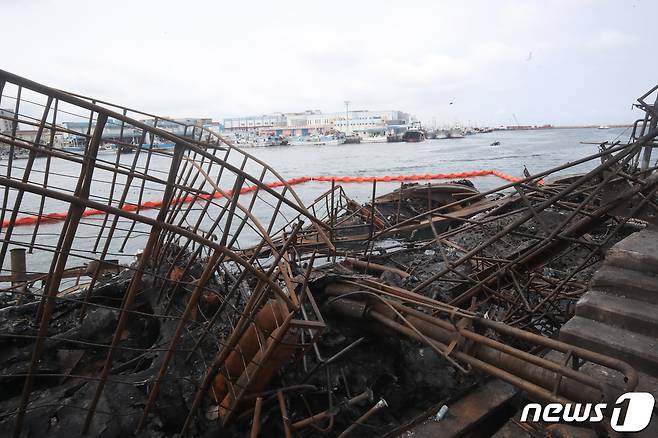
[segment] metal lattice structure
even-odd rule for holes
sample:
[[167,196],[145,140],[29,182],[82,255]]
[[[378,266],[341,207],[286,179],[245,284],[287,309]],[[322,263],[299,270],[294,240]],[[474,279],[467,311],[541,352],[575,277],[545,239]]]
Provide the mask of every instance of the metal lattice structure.
[[[401,186],[399,190],[377,198],[374,182],[370,204],[358,205],[336,184],[307,207],[279,174],[260,160],[228,143],[208,126],[173,120],[54,89],[0,70],[0,119],[10,128],[0,131],[0,232],[0,361],[4,393],[0,400],[0,434],[18,436],[45,430],[95,435],[126,436],[147,432],[192,435],[201,428],[257,435],[262,425],[276,422],[286,437],[312,429],[327,434],[339,423],[347,435],[387,405],[382,398],[372,406],[375,383],[352,392],[344,369],[353,368],[361,385],[370,357],[350,363],[348,356],[369,342],[366,336],[353,336],[364,325],[376,334],[381,330],[432,349],[445,365],[468,376],[474,370],[506,380],[540,401],[613,400],[620,390],[633,390],[638,374],[626,362],[549,339],[569,315],[568,306],[584,292],[580,273],[596,262],[629,222],[658,224],[658,166],[650,161],[657,133],[655,107],[645,103],[657,88],[638,99],[647,116],[637,122],[629,144],[602,144],[599,153],[482,193],[462,181],[441,185]],[[615,385],[602,382],[579,369],[584,362],[596,363],[615,375]],[[534,354],[547,348],[566,354],[561,364]],[[419,252],[412,266],[393,259],[407,250]],[[373,276],[372,272],[397,275],[397,286]],[[340,340],[334,345],[317,342],[327,330]],[[337,421],[338,413],[357,409],[356,419]],[[560,261],[571,251],[580,253],[574,266]],[[334,262],[318,270],[315,261],[321,255]],[[385,239],[394,239],[394,245],[378,246]]]
[[[302,316],[299,309],[307,294],[296,290],[286,245],[274,246],[273,239],[285,242],[296,233],[304,219],[324,235],[323,225],[308,213],[295,193],[273,169],[201,126],[192,126],[50,88],[0,70],[1,106],[13,108],[1,115],[11,123],[11,131],[0,134],[0,147],[6,152],[1,171],[2,198],[0,259],[3,268],[2,289],[16,304],[33,303],[26,333],[33,349],[27,370],[12,377],[25,376],[19,401],[10,415],[15,423],[14,436],[19,436],[27,413],[35,409],[32,391],[40,376],[45,342],[61,332],[53,323],[53,309],[63,300],[75,306],[75,318],[81,321],[97,308],[108,308],[98,302],[97,291],[105,287],[104,272],[127,271],[127,289],[121,303],[115,303],[118,321],[109,342],[95,345],[105,355],[98,379],[88,380],[95,385],[81,433],[93,430],[94,416],[118,356],[139,295],[148,291],[151,315],[174,319],[171,335],[161,338],[163,353],[138,430],[144,427],[170,363],[180,356],[189,361],[207,334],[212,334],[216,352],[197,396],[200,401],[215,375],[225,373],[225,356],[236,352],[235,345],[265,306],[277,310],[269,330],[259,330],[258,364],[254,365],[253,356],[238,354],[245,376],[226,375],[232,407],[257,376],[265,358],[282,339],[294,339],[302,324],[313,333],[322,329],[321,319]],[[253,245],[268,250],[269,258],[264,261],[241,254],[241,247]],[[199,300],[220,302],[214,314],[194,316]],[[25,270],[24,249],[39,256],[37,272]],[[196,330],[191,351],[178,351],[182,336],[190,336],[190,330]],[[55,148],[60,136],[73,136],[78,148]],[[211,327],[220,320],[230,335],[223,340]],[[73,130],[62,120],[76,120],[84,129]],[[36,134],[27,140],[20,133],[30,127]],[[20,335],[4,326],[2,337]],[[127,265],[137,248],[143,248],[133,263]],[[54,210],[65,213],[59,217],[45,214]],[[290,217],[298,217],[301,222],[289,225]],[[197,331],[201,322],[206,322],[203,331]],[[30,218],[47,218],[31,223]]]

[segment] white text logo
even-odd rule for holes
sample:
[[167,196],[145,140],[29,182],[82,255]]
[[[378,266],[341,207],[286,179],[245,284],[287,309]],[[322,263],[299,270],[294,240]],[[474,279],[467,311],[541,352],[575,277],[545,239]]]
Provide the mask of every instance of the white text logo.
[[[524,407],[521,417],[521,422],[531,421],[536,422],[541,420],[545,422],[575,422],[579,423],[586,422],[596,423],[603,420],[605,411],[608,407],[606,403],[568,403],[564,404],[556,403],[550,403],[544,406],[537,403],[530,403]],[[655,401],[652,394],[644,392],[630,392],[622,395],[617,399],[613,407],[610,422],[613,430],[619,432],[639,432],[646,428],[650,422]],[[624,416],[622,406],[627,400],[627,405]]]

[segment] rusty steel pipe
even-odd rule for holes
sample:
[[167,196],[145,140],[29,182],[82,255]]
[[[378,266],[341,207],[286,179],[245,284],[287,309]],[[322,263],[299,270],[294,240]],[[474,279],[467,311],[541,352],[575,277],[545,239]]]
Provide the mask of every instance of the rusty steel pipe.
[[257,438],[260,432],[260,420],[262,408],[262,403],[263,401],[262,397],[257,397],[255,405],[254,412],[252,420],[252,427],[250,433],[250,438]]
[[[598,402],[611,396],[614,389],[591,378],[554,362],[539,358],[465,329],[458,330],[448,322],[426,315],[421,319],[413,309],[399,309],[407,313],[406,320],[417,330],[435,342],[440,344],[439,349],[444,350],[454,341],[457,346],[450,354],[456,359],[509,382],[544,401],[565,401],[561,394],[573,400]],[[361,303],[346,299],[333,302],[331,307],[348,316],[372,319],[396,331],[421,342],[426,343],[415,331],[397,321],[394,312],[384,304],[378,303],[366,307]],[[464,346],[466,338],[474,343],[466,353],[457,349]],[[556,395],[547,389],[555,387],[557,376],[561,376]],[[586,352],[582,352],[585,358],[592,359],[596,354],[590,355]],[[632,372],[629,384],[633,384]],[[396,308],[405,307],[397,304]]]
[[379,411],[389,406],[386,401],[382,398],[373,406],[356,420],[346,429],[337,437],[340,438],[344,438],[346,437],[359,426],[363,424],[367,420]]
[[[326,410],[296,422],[292,424],[293,429],[300,429],[319,422],[323,420],[329,416],[333,415],[333,410]],[[352,406],[366,400],[372,400],[373,395],[371,390],[367,390],[362,393],[346,401],[341,405],[334,406],[337,410],[341,406]]]

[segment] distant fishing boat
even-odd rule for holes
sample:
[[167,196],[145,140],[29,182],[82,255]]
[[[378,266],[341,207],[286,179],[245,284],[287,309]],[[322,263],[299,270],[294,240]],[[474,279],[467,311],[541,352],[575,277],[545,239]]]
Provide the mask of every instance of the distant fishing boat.
[[155,142],[151,143],[143,143],[140,145],[141,149],[152,150],[165,150],[172,149],[175,147],[175,143],[171,142]]
[[464,134],[461,129],[457,128],[454,128],[450,129],[442,129],[435,131],[435,134],[433,138],[440,139],[441,139],[464,138]]
[[66,146],[61,149],[65,152],[72,153],[84,153],[85,149],[85,147],[83,146]]
[[610,129],[610,126],[604,125],[602,125],[597,128],[599,129]]
[[403,134],[402,139],[403,141],[416,143],[417,142],[421,142],[425,140],[425,133],[421,130],[413,128],[408,130]]
[[464,138],[464,134],[462,130],[460,129],[450,129],[452,130],[448,131],[448,135],[447,138]]
[[377,135],[379,136],[364,136],[360,138],[360,142],[363,143],[386,143],[388,139],[384,136]]
[[316,146],[337,145],[345,143],[345,138],[337,138],[333,136],[324,136],[315,135],[311,136],[302,136],[291,139],[287,143],[294,146],[300,146],[304,145],[311,146]]

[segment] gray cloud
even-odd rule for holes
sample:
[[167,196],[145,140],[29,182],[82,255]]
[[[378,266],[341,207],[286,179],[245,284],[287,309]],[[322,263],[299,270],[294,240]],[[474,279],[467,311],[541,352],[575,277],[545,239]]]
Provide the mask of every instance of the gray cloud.
[[[412,112],[424,120],[436,119],[438,123],[475,122],[492,124],[507,123],[514,112],[522,123],[609,123],[633,120],[629,103],[655,82],[656,59],[650,56],[650,40],[641,34],[652,29],[658,6],[655,2],[625,2],[577,0],[485,2],[425,1],[394,2],[390,1],[250,2],[178,1],[129,2],[41,1],[21,2],[0,0],[3,19],[0,33],[3,43],[0,67],[54,86],[168,116],[221,116],[310,109],[341,110],[345,99],[352,100],[352,108],[400,109]],[[643,68],[628,68],[640,62]]]

